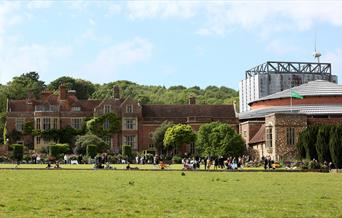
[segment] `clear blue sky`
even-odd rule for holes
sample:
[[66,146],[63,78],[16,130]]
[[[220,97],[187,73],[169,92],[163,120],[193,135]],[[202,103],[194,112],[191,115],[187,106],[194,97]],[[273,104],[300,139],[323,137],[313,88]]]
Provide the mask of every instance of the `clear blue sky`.
[[45,82],[49,82],[61,76],[70,76],[86,79],[96,83],[103,83],[118,80],[130,80],[141,84],[162,85],[168,86],[181,84],[189,87],[196,85],[203,87],[210,85],[227,86],[237,89],[239,80],[243,79],[245,70],[269,60],[298,61],[313,61],[314,39],[317,31],[317,45],[322,54],[321,62],[332,62],[333,73],[342,81],[342,3],[337,1],[252,1],[239,2],[233,1],[197,1],[70,1],[60,2],[54,1],[12,2],[0,1],[0,83],[4,84],[14,76],[31,71],[37,71]]

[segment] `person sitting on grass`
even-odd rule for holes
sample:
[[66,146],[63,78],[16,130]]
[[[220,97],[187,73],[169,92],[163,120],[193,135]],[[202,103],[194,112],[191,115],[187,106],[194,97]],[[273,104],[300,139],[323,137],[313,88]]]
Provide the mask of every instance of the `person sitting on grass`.
[[163,170],[168,166],[162,161],[160,161],[159,165],[161,170]]
[[104,169],[116,169],[114,168],[111,166],[110,166],[109,162],[106,162]]
[[54,168],[59,169],[61,168],[59,164],[59,160],[58,162],[57,160]]

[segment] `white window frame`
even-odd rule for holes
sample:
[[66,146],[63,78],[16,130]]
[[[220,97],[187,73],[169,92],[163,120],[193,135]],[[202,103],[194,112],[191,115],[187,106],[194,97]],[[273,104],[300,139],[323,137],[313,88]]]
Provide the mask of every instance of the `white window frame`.
[[22,132],[24,130],[25,120],[24,118],[16,118],[16,130]]
[[126,105],[126,113],[133,113],[133,105]]
[[125,135],[124,138],[124,144],[132,146],[132,148],[136,149],[137,147],[137,136],[135,135]]
[[126,117],[124,118],[123,119],[123,129],[128,130],[137,130],[137,118],[133,117]]
[[112,112],[111,105],[104,105],[103,109],[103,113],[106,114],[107,113],[111,113]]
[[52,125],[53,129],[58,129],[58,118],[53,118],[53,122]]
[[36,118],[35,121],[35,129],[40,130],[41,128],[41,118]]
[[77,106],[75,106],[71,108],[72,111],[77,112],[81,111],[81,107]]
[[43,117],[43,130],[47,130],[51,129],[51,121],[50,117]]
[[83,119],[84,118],[80,118],[79,117],[75,118],[71,118],[71,122],[70,123],[72,128],[77,129],[82,129]]

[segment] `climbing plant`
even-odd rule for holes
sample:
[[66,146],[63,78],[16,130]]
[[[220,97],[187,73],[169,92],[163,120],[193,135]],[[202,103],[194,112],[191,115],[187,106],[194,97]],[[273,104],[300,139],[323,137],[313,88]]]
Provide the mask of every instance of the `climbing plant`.
[[[95,118],[88,120],[86,126],[88,131],[100,137],[116,133],[120,130],[121,124],[120,119],[113,113],[108,113],[98,117],[93,117]],[[106,128],[105,123],[106,121],[109,124]]]

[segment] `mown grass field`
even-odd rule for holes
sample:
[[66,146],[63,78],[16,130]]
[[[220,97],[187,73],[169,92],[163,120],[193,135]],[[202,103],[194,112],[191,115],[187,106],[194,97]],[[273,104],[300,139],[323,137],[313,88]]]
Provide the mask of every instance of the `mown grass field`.
[[182,176],[180,171],[125,171],[103,170],[0,170],[0,217],[330,217],[342,217],[342,174],[320,173],[252,172],[248,173],[216,172],[185,172],[185,176]]

